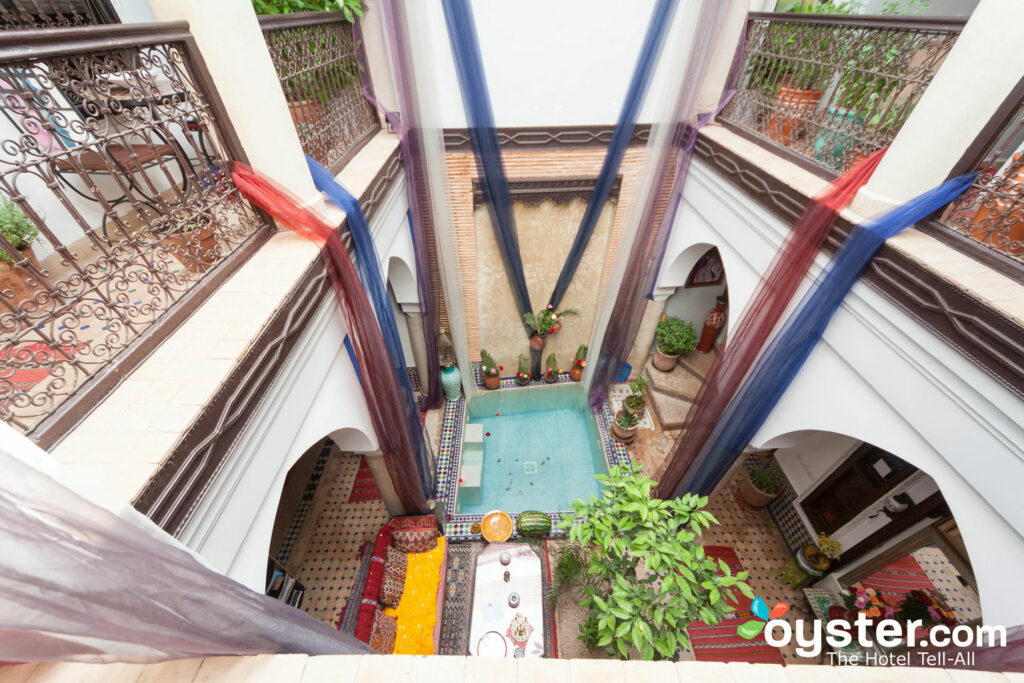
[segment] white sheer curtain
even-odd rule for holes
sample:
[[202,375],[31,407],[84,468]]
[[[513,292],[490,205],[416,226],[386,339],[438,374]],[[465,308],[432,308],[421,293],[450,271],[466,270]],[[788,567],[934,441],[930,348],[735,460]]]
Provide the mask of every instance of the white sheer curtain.
[[209,568],[171,539],[130,507],[115,515],[116,505],[100,505],[72,488],[57,462],[4,424],[0,432],[0,661],[143,661],[171,658],[272,653],[339,654],[370,652],[363,643],[275,599],[255,592]]

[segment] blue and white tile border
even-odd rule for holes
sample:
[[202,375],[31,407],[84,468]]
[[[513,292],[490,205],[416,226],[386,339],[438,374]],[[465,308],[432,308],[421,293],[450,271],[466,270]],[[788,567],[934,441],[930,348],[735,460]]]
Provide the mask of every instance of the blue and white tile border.
[[[445,402],[442,423],[440,446],[437,462],[437,484],[436,499],[445,505],[448,519],[444,535],[451,540],[479,540],[479,535],[470,533],[470,526],[481,521],[483,515],[470,515],[456,514],[455,510],[462,441],[462,433],[466,415],[466,398],[461,396],[457,400]],[[607,467],[629,464],[630,458],[626,446],[611,437],[609,429],[613,416],[606,400],[595,416]],[[526,385],[519,385],[515,377],[501,378],[501,390],[515,389],[548,384],[542,381],[532,381]],[[565,517],[571,517],[571,511],[545,511],[550,515],[554,528]],[[559,373],[557,384],[573,383],[568,372]],[[553,531],[553,535],[560,533]]]

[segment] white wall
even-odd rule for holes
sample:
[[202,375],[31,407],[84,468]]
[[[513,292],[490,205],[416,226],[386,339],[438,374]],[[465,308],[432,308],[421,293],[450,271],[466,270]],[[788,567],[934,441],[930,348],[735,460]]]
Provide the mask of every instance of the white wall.
[[[1015,574],[1004,569],[1024,563],[1024,511],[1018,491],[1024,483],[1024,404],[978,368],[870,288],[858,282],[797,377],[751,445],[762,448],[777,436],[803,430],[825,430],[871,443],[901,457],[933,477],[951,508],[974,562],[986,622],[1010,625],[1024,622],[1024,596],[1015,588]],[[729,280],[731,328],[789,228],[700,161],[695,161],[685,189],[683,209],[677,220],[665,259],[669,264],[692,243],[709,243],[719,247]],[[821,256],[811,275],[825,262]]]
[[[496,123],[499,127],[615,124],[654,5],[654,0],[636,0],[626,4],[612,0],[522,0],[514,3],[473,0],[472,6]],[[432,45],[437,78],[435,92],[440,101],[443,127],[467,127],[442,7],[440,2],[429,4],[427,25],[412,28]],[[640,115],[640,122],[650,122],[658,93],[671,90],[672,76],[678,77],[678,69],[660,62]],[[692,2],[680,2],[662,53],[671,53],[670,41],[686,33],[683,26],[687,13],[682,8]]]

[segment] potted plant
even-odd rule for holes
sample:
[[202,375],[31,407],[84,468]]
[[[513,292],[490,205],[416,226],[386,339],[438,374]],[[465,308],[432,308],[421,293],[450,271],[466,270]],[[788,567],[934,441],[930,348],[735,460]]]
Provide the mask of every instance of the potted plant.
[[577,382],[581,381],[586,363],[586,358],[588,347],[586,344],[581,344],[578,348],[573,360],[570,371],[570,376],[572,380]]
[[641,375],[627,383],[632,394],[625,399],[624,405],[631,411],[641,415],[646,407],[645,393],[649,384],[649,380],[645,375]]
[[657,341],[653,359],[653,366],[660,371],[669,372],[673,370],[680,355],[690,353],[696,348],[697,338],[692,323],[673,317],[665,317],[658,323],[655,333]]
[[29,284],[27,280],[33,276],[14,261],[22,256],[40,271],[41,267],[29,247],[38,235],[39,229],[28,217],[13,200],[5,196],[0,196],[0,232],[10,245],[19,252],[18,256],[10,254],[4,249],[0,249],[0,290],[11,290],[13,294],[11,302],[16,308],[22,300],[29,298],[38,285]]
[[530,365],[529,360],[524,354],[519,354],[518,359],[518,366],[516,376],[517,383],[521,386],[527,385],[530,381]]
[[556,383],[559,371],[556,354],[553,353],[548,356],[546,367],[546,371],[544,375],[544,381],[548,383]]
[[533,350],[542,350],[546,342],[546,337],[559,331],[562,326],[562,317],[569,315],[577,315],[578,311],[574,309],[565,309],[557,312],[550,303],[545,309],[537,313],[527,313],[523,316],[527,325],[536,332],[530,338],[530,345]]
[[781,492],[781,488],[774,474],[766,465],[758,463],[748,469],[747,474],[740,483],[737,494],[737,501],[743,507],[752,512],[759,512],[765,509]]
[[611,429],[613,437],[619,441],[625,443],[631,442],[635,437],[640,419],[640,416],[627,408],[622,408],[615,416],[612,422]]
[[493,390],[500,388],[500,371],[504,368],[500,366],[486,350],[481,349],[481,356],[483,380],[485,388]]

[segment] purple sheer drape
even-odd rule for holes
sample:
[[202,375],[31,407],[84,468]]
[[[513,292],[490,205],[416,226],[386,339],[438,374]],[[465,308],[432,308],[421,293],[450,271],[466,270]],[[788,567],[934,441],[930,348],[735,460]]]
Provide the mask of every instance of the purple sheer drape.
[[[410,209],[414,255],[417,271],[417,286],[422,314],[421,322],[425,341],[427,362],[426,376],[420,376],[420,386],[424,395],[421,408],[436,408],[441,404],[443,396],[437,346],[437,324],[440,307],[440,283],[435,267],[436,240],[422,146],[419,142],[418,120],[414,84],[409,71],[409,66],[401,48],[402,35],[392,27],[386,11],[384,17],[389,23],[389,33],[392,40],[392,52],[396,73],[396,92],[404,119],[394,112],[384,110],[385,118],[398,136],[406,178],[407,197]],[[376,99],[362,46],[363,41],[360,21],[355,24],[359,68],[363,75],[363,95],[377,108],[382,109]]]
[[648,196],[609,321],[603,337],[590,384],[589,401],[592,409],[597,410],[605,401],[609,386],[621,372],[634,342],[646,307],[647,297],[654,287],[660,261],[670,235],[692,155],[697,129],[709,120],[711,116],[702,117],[695,125],[689,125],[697,97],[710,61],[711,52],[721,30],[728,7],[726,3],[704,3],[672,120],[666,124],[672,126],[675,136],[658,162],[654,188]]
[[285,189],[245,164],[231,162],[232,179],[245,197],[267,212],[286,227],[309,239],[321,247],[321,254],[329,275],[363,375],[361,386],[387,469],[401,503],[410,514],[427,514],[426,497],[429,493],[423,490],[418,473],[415,430],[421,430],[423,425],[411,423],[374,311],[338,231],[307,209],[302,208],[300,200]]
[[86,499],[48,474],[45,453],[39,452],[40,463],[16,454],[9,439],[0,452],[0,589],[0,661],[146,661],[175,658],[276,653],[335,654],[370,654],[365,644],[276,599],[251,590],[204,565],[186,551],[152,536],[141,528],[148,520],[128,521]]

